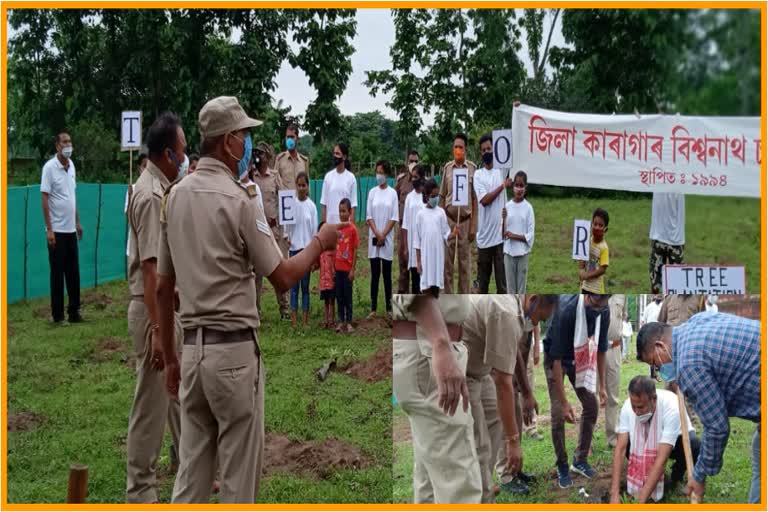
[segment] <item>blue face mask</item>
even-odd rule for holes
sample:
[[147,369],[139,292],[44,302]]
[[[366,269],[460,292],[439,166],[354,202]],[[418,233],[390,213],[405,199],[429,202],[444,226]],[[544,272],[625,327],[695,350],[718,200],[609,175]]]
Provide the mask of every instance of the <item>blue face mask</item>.
[[676,381],[676,374],[673,362],[663,363],[658,369],[659,375],[665,382],[670,383]]
[[439,198],[439,196],[433,196],[435,197],[431,197],[428,199],[428,203],[431,208],[434,208],[438,206]]
[[295,149],[296,145],[296,144],[295,140],[291,137],[287,137],[285,143],[287,150],[291,151]]
[[250,135],[246,135],[244,142],[244,152],[242,158],[238,162],[238,176],[241,181],[246,175],[247,175],[252,155],[252,141]]

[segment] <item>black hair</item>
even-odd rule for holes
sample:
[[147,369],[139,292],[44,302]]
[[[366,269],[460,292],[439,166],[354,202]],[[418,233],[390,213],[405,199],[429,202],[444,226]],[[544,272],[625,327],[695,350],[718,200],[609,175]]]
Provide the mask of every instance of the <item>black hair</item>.
[[384,159],[385,160],[380,160],[376,163],[375,168],[382,167],[382,168],[384,172],[387,176],[390,176],[391,170],[391,166],[388,160]]
[[57,131],[56,135],[54,135],[53,139],[53,143],[54,149],[55,151],[55,145],[59,143],[61,135],[65,134],[70,135],[69,130],[65,129],[60,129],[62,130]]
[[164,150],[170,148],[174,148],[178,140],[178,128],[181,124],[179,117],[175,114],[171,112],[164,112],[154,121],[148,130],[147,135],[147,145],[149,156],[158,157],[162,155]]
[[148,159],[148,155],[146,153],[142,152],[140,152],[138,156],[138,161],[137,159],[138,166],[141,166],[144,161]]
[[295,180],[297,184],[300,179],[304,179],[307,184],[309,185],[309,178],[306,172],[299,172],[296,176]]
[[656,387],[654,382],[650,377],[643,375],[639,375],[632,378],[628,386],[628,391],[630,395],[640,396],[644,395],[651,399],[656,399]]
[[416,155],[420,160],[420,156],[419,153],[414,149],[412,149],[407,152],[407,157],[409,157],[412,155]]
[[416,164],[413,169],[422,179],[426,177],[426,167],[420,164]]
[[670,326],[661,322],[651,322],[644,325],[637,334],[636,341],[637,360],[643,361],[642,357],[646,350],[650,348],[657,340],[661,339]]
[[349,146],[345,143],[337,142],[333,147],[338,147],[343,155],[344,159],[344,165],[346,169],[351,171],[351,164],[349,160]]
[[601,208],[596,208],[598,209],[595,209],[592,215],[592,220],[596,217],[600,217],[604,222],[605,227],[608,227],[609,221],[609,215],[607,211]]
[[558,305],[559,301],[559,295],[555,294],[539,294],[537,296],[542,306]]
[[293,131],[297,138],[299,137],[299,128],[297,124],[293,123],[291,123],[286,127],[286,131]]
[[201,142],[201,154],[203,157],[213,155],[216,149],[224,138],[225,134],[217,136],[211,137],[204,137]]
[[513,185],[514,187],[514,182],[516,182],[518,177],[522,178],[526,189],[523,196],[524,199],[527,198],[528,191],[527,190],[528,180],[527,173],[521,170],[515,173],[513,180]]
[[200,156],[197,154],[194,153],[190,155],[189,158],[190,163],[194,161],[198,161],[200,160]]
[[438,188],[437,183],[433,177],[425,182],[422,194],[423,194],[423,201],[425,204],[428,203],[429,198],[432,191],[433,190]]
[[339,201],[339,206],[343,205],[346,206],[347,209],[351,211],[351,201],[347,198],[342,198],[340,202]]
[[483,145],[486,142],[491,142],[492,144],[492,136],[489,134],[485,134],[479,139],[478,146],[478,147]]
[[468,141],[467,135],[464,133],[460,132],[456,134],[453,140],[459,139],[463,140],[466,148]]

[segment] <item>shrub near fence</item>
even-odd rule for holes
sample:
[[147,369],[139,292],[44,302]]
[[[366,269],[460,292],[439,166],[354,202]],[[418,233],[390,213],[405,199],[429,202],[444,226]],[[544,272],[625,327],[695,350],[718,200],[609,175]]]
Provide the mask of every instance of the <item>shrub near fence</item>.
[[[79,249],[81,287],[86,288],[126,277],[126,261],[127,225],[124,210],[127,184],[108,184],[78,183],[77,188],[77,203],[84,234]],[[8,303],[49,295],[49,265],[39,185],[22,187],[9,187],[7,195],[7,299]],[[377,185],[374,177],[358,177],[357,182],[358,207],[356,213],[356,222],[365,222],[368,192]],[[310,196],[317,206],[319,219],[322,180],[310,180]],[[389,179],[389,185],[394,186],[394,179]]]

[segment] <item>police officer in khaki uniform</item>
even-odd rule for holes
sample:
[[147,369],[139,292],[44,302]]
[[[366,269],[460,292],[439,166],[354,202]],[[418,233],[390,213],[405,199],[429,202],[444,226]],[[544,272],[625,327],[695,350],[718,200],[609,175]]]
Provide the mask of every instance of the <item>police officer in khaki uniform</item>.
[[[467,141],[466,134],[458,133],[454,139],[454,160],[446,164],[443,169],[439,193],[440,197],[440,206],[445,210],[451,232],[458,222],[459,227],[458,250],[457,255],[455,241],[447,245],[444,274],[444,293],[453,293],[454,280],[453,276],[454,264],[454,258],[458,258],[458,294],[470,294],[470,282],[471,270],[470,266],[471,254],[471,243],[474,242],[477,229],[477,200],[474,189],[473,182],[474,174],[477,167],[473,162],[466,160],[465,156]],[[452,194],[453,172],[455,168],[467,168],[469,177],[470,206],[457,207],[452,205]]]
[[[507,491],[522,494],[527,493],[530,476],[522,471],[521,437],[524,419],[536,413],[537,405],[532,390],[527,386],[525,356],[519,349],[525,343],[534,326],[551,315],[557,302],[557,296],[535,295],[470,295],[471,303],[470,312],[464,324],[463,338],[469,349],[467,377],[472,415],[474,420],[474,435],[480,461],[483,486],[483,503],[494,503],[492,472],[495,466],[502,488]],[[516,397],[520,390],[523,400]],[[517,389],[517,383],[522,383],[521,389]]]
[[[266,142],[260,142],[256,145],[255,152],[257,160],[253,181],[258,185],[261,192],[264,211],[267,221],[284,259],[288,257],[287,246],[283,228],[278,224],[278,191],[286,188],[277,172],[269,167],[271,148]],[[277,294],[277,299],[281,316],[284,320],[290,318],[287,292]],[[261,298],[263,290],[263,275],[256,274],[255,278],[258,309],[261,313]]]
[[480,503],[482,490],[480,468],[474,441],[473,424],[465,376],[467,361],[467,348],[461,341],[461,325],[469,310],[469,297],[440,295],[439,300],[430,295],[394,295],[393,300],[393,391],[396,399],[408,417],[411,428],[414,463],[414,503]]
[[706,295],[680,294],[669,294],[664,298],[659,311],[658,320],[660,322],[666,323],[672,326],[678,326],[690,319],[694,315],[705,310],[705,305]]
[[408,293],[409,283],[409,277],[407,253],[403,253],[401,249],[405,244],[402,237],[401,225],[403,220],[404,210],[407,195],[413,190],[413,186],[410,173],[415,165],[419,164],[419,156],[418,152],[414,150],[409,150],[407,158],[407,165],[400,174],[396,177],[395,190],[398,196],[399,214],[400,221],[397,224],[398,235],[397,233],[398,247],[397,253],[399,266],[398,281],[398,293],[403,294]]
[[[162,348],[157,330],[159,317],[156,302],[158,242],[160,238],[160,206],[165,191],[178,174],[180,165],[184,160],[186,141],[179,118],[171,113],[164,113],[152,124],[147,133],[149,159],[132,192],[127,213],[130,230],[128,268],[131,299],[128,309],[128,329],[132,338],[136,361],[136,386],[127,435],[127,479],[126,498],[128,503],[157,503],[156,482],[156,464],[162,446],[166,420],[169,424],[175,448],[179,446],[180,428],[178,400],[171,400],[165,390],[165,375],[163,367]],[[174,316],[175,345],[178,350],[181,334],[178,316]]]
[[309,163],[307,157],[301,154],[297,150],[299,131],[298,125],[292,124],[286,128],[285,140],[286,150],[278,154],[275,161],[275,169],[278,173],[286,189],[296,189],[295,183],[296,177],[300,172],[305,172],[309,176]]
[[[199,115],[202,156],[195,173],[173,184],[166,192],[160,214],[162,227],[158,260],[159,281],[157,291],[167,391],[180,399],[182,436],[180,448],[180,465],[173,492],[173,503],[208,503],[215,472],[217,455],[221,479],[221,503],[255,503],[262,469],[264,433],[264,373],[257,335],[259,325],[252,271],[265,275],[278,290],[286,290],[300,280],[323,251],[335,249],[338,226],[324,226],[302,253],[284,261],[256,196],[256,187],[242,188],[238,179],[247,174],[251,153],[250,129],[262,123],[248,117],[235,97],[218,97],[205,104]],[[180,367],[173,345],[172,329],[174,288],[178,283],[184,343]]]
[[623,323],[623,316],[626,311],[626,295],[613,294],[608,301],[610,320],[607,334],[609,347],[605,356],[606,366],[606,402],[600,405],[605,406],[605,425],[606,439],[610,447],[615,447],[617,439],[616,426],[620,410],[619,405],[619,389],[621,385],[621,377],[622,351],[621,334]]

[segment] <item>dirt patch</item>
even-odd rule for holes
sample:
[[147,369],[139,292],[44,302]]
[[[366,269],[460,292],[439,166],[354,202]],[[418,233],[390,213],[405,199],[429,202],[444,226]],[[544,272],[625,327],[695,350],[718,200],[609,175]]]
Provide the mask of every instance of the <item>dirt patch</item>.
[[391,343],[380,349],[370,357],[363,361],[356,361],[337,370],[356,378],[368,382],[373,382],[392,378],[392,357],[393,353]]
[[124,352],[128,349],[127,344],[124,340],[114,337],[108,337],[98,341],[96,346],[90,356],[93,361],[102,363],[114,360],[116,355]]
[[10,325],[8,325],[7,328],[7,336],[10,337],[11,337],[15,336],[15,329]]
[[406,416],[398,416],[393,418],[393,427],[392,429],[393,443],[397,443],[410,442],[412,438],[410,424]]
[[639,258],[645,256],[647,256],[647,250],[644,250],[636,247],[631,250],[631,255],[634,257]]
[[43,318],[47,319],[50,318],[50,308],[45,306],[43,307],[34,308],[32,312],[34,317],[37,318]]
[[[554,496],[553,503],[575,503],[602,504],[610,502],[610,495],[611,475],[610,471],[598,472],[598,475],[592,479],[588,479],[572,473],[573,483],[572,487],[565,489],[561,489],[557,484],[557,479],[556,470],[552,470],[548,475],[551,485],[551,491]],[[581,493],[582,488],[586,495]]]
[[638,283],[632,280],[624,280],[621,282],[622,290],[633,290],[638,288]]
[[281,434],[267,433],[265,445],[264,474],[285,473],[304,476],[316,480],[326,479],[338,470],[349,469],[360,469],[368,466],[371,462],[354,446],[335,438],[329,438],[322,441],[309,442],[293,441]]
[[121,357],[120,361],[124,366],[132,370],[135,370],[136,366],[136,359],[135,355],[131,354],[125,354]]
[[576,282],[574,277],[559,276],[557,275],[555,276],[550,276],[545,279],[545,282],[549,284],[572,284]]
[[92,306],[96,309],[103,310],[109,305],[114,301],[107,295],[103,293],[99,292],[93,292],[86,294],[82,301],[82,306]]
[[25,432],[33,430],[37,428],[47,420],[43,415],[30,411],[25,411],[17,413],[12,413],[8,415],[8,432]]
[[368,336],[369,335],[382,335],[386,338],[390,337],[389,333],[391,329],[384,317],[377,317],[373,319],[364,318],[353,322],[353,325],[357,331],[355,334]]

